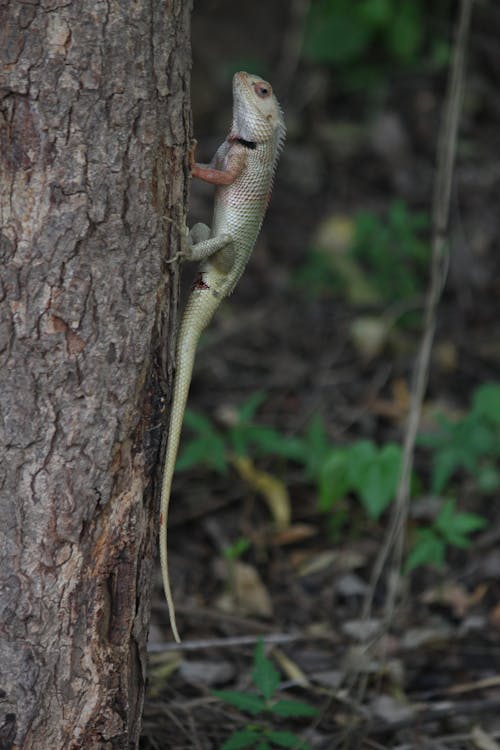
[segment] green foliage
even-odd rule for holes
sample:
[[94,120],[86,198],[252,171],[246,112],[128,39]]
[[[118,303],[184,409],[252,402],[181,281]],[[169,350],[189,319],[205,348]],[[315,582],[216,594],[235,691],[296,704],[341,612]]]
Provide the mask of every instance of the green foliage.
[[[362,440],[345,447],[335,447],[328,437],[322,421],[318,416],[313,417],[303,437],[288,438],[269,426],[256,424],[253,420],[254,414],[264,398],[263,393],[255,393],[240,408],[235,423],[223,434],[217,432],[206,418],[191,412],[187,413],[187,424],[196,435],[187,444],[179,460],[180,468],[186,468],[198,462],[219,471],[225,471],[227,467],[227,456],[232,452],[240,455],[279,456],[304,465],[307,476],[316,483],[319,508],[325,512],[332,510],[337,501],[351,491],[355,494],[370,518],[377,520],[392,500],[398,477],[401,454],[399,446],[389,443],[379,449],[373,442]],[[233,553],[240,554],[249,546],[245,544],[242,550],[231,550],[227,552],[228,560]]]
[[354,492],[370,518],[377,520],[393,499],[398,481],[401,461],[401,447],[389,442],[379,449],[373,442],[360,440],[344,448],[333,449],[321,468],[319,476],[319,508],[324,511],[330,510],[338,500],[349,492]]
[[193,466],[200,465],[206,466],[220,473],[225,473],[227,469],[226,446],[224,437],[216,430],[211,421],[202,415],[187,409],[184,418],[184,423],[195,436],[186,443],[184,448],[176,463],[176,470],[180,471],[192,468]]
[[224,549],[224,555],[227,560],[233,561],[240,558],[244,553],[250,547],[251,543],[249,539],[245,537],[241,537],[235,541],[235,542]]
[[311,299],[315,299],[341,291],[342,287],[341,281],[333,266],[331,260],[325,253],[313,248],[308,251],[306,260],[293,274],[293,281],[304,293],[304,295]]
[[398,69],[414,67],[423,60],[426,41],[430,40],[431,63],[438,67],[446,63],[449,57],[443,54],[443,48],[449,49],[443,39],[431,35],[426,25],[426,15],[423,0],[323,0],[316,0],[312,3],[307,24],[304,54],[312,62],[331,65],[335,67],[345,88],[364,87],[381,82],[396,65]]
[[432,565],[439,568],[444,562],[447,545],[462,548],[468,548],[471,543],[470,534],[483,528],[487,522],[485,518],[472,513],[464,513],[457,511],[455,501],[449,498],[444,503],[439,513],[431,526],[417,530],[415,541],[406,562],[406,571],[408,572],[421,565]]
[[479,489],[486,493],[493,493],[500,485],[500,472],[497,461],[500,457],[500,385],[491,383],[481,386],[474,392],[471,410],[460,419],[453,421],[442,415],[438,417],[438,430],[434,433],[420,436],[420,442],[432,450],[432,469],[431,490],[436,493],[441,493],[459,469],[467,471],[476,482]]
[[208,418],[186,409],[185,424],[194,435],[185,445],[176,465],[178,471],[198,465],[204,465],[221,473],[227,470],[229,453],[242,456],[249,455],[264,456],[275,455],[296,460],[301,450],[301,442],[293,438],[288,438],[269,426],[255,423],[253,419],[255,413],[267,396],[261,392],[255,392],[240,408],[234,422],[223,434],[217,431]]
[[[342,295],[354,305],[370,305],[399,303],[404,307],[422,297],[426,287],[431,254],[430,245],[426,237],[429,222],[427,214],[410,210],[404,201],[396,200],[390,205],[386,216],[382,217],[371,211],[360,211],[353,217],[351,230],[352,238],[345,241],[345,247],[340,249],[334,245],[339,239],[333,230],[331,236],[327,231],[319,241],[324,246],[311,249],[304,264],[294,273],[293,280],[309,297],[325,296],[329,294]],[[412,323],[416,315],[407,313],[401,322]]]
[[429,226],[426,214],[411,212],[403,201],[397,200],[390,205],[386,222],[372,212],[359,212],[356,218],[355,235],[351,252],[362,266],[383,300],[387,302],[406,302],[421,294],[425,288],[430,255],[430,246],[422,237],[422,232]]
[[269,701],[279,687],[280,677],[272,662],[265,655],[263,640],[259,640],[254,653],[254,667],[252,673],[252,680],[267,701]]
[[[281,677],[271,661],[266,657],[262,640],[257,643],[254,653],[254,664],[252,672],[252,681],[259,694],[230,690],[212,691],[216,697],[238,709],[253,716],[276,716],[284,718],[297,717],[312,717],[317,715],[317,710],[312,706],[304,702],[293,700],[277,700],[276,695]],[[272,729],[266,726],[256,725],[249,725],[245,729],[236,731],[222,746],[221,750],[236,750],[240,748],[254,747],[261,750],[268,749],[273,746],[309,749],[309,745],[292,732]]]
[[[225,472],[231,455],[278,456],[303,466],[306,479],[315,485],[319,511],[329,514],[328,525],[335,534],[345,521],[347,514],[345,503],[339,503],[349,495],[355,497],[370,520],[378,520],[394,498],[401,468],[402,450],[398,444],[387,443],[379,447],[371,441],[361,440],[342,446],[335,445],[329,437],[321,417],[315,415],[302,435],[288,438],[273,428],[256,423],[255,414],[266,396],[259,392],[252,395],[240,408],[232,425],[219,433],[205,417],[189,412],[186,421],[194,435],[178,461],[183,468],[199,463]],[[419,441],[432,451],[431,489],[436,494],[443,494],[458,470],[466,471],[476,482],[479,490],[490,494],[500,486],[500,471],[497,464],[500,454],[500,384],[481,385],[474,394],[470,411],[457,421],[439,416],[437,432],[422,436]],[[439,565],[443,563],[448,546],[466,548],[470,543],[470,535],[485,525],[486,520],[477,515],[459,512],[453,500],[446,500],[433,524],[417,530],[407,563],[407,571],[423,564]],[[262,650],[257,649],[253,677],[255,683],[267,702],[276,688],[278,677]],[[251,544],[247,538],[240,538],[224,552],[229,563],[241,556]],[[274,704],[275,713],[288,710],[285,704]],[[255,702],[256,710],[262,704]]]

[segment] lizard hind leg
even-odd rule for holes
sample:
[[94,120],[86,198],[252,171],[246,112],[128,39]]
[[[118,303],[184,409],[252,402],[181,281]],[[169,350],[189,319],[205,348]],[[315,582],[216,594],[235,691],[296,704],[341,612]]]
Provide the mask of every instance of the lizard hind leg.
[[189,232],[188,237],[188,242],[191,247],[210,238],[211,230],[209,226],[203,223],[199,222],[193,226]]

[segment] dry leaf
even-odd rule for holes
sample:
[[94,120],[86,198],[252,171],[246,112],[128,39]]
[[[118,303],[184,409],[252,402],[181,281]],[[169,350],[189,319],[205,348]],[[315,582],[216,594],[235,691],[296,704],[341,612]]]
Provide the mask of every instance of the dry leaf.
[[249,564],[234,560],[231,567],[232,572],[231,581],[231,590],[222,595],[217,601],[218,608],[227,612],[237,611],[246,614],[267,617],[272,616],[272,604],[268,593],[256,569]]
[[372,709],[375,715],[382,719],[386,722],[390,724],[408,720],[416,713],[416,707],[402,702],[389,695],[378,695],[372,702]]
[[273,651],[273,655],[284,673],[288,678],[290,680],[296,684],[305,685],[309,685],[309,681],[307,677],[297,664],[293,661],[279,648],[275,648]]
[[363,642],[367,641],[379,634],[382,626],[381,620],[374,618],[359,619],[346,621],[341,625],[341,629],[345,634],[354,639]]
[[382,353],[386,343],[390,325],[386,319],[382,316],[360,316],[353,320],[350,326],[350,335],[353,343],[357,351],[362,357],[366,361],[370,360]]
[[334,551],[327,551],[309,557],[300,567],[298,572],[299,576],[306,576],[320,572],[333,565],[338,556],[338,554]]
[[211,686],[223,684],[228,682],[234,678],[235,669],[233,664],[228,661],[214,661],[202,660],[200,661],[184,659],[180,665],[179,670],[180,674],[187,682],[196,685],[206,685]]
[[497,629],[500,629],[500,602],[490,611],[488,619],[491,625]]
[[470,737],[475,747],[479,750],[500,750],[500,745],[495,741],[493,737],[485,732],[481,727],[477,726],[472,729]]
[[459,584],[453,583],[442,585],[424,592],[422,597],[422,601],[427,604],[439,604],[451,607],[454,615],[459,618],[463,618],[467,613],[469,609],[481,601],[486,593],[488,588],[486,584],[481,584],[476,587],[473,592],[469,593],[465,587]]
[[297,543],[316,535],[318,531],[317,527],[309,524],[294,524],[287,529],[274,535],[271,541],[272,546],[283,546]]
[[291,514],[291,507],[288,491],[284,483],[279,479],[266,472],[257,469],[251,459],[246,456],[233,456],[231,460],[233,464],[244,481],[263,496],[268,506],[278,530],[282,531],[288,528],[290,524]]

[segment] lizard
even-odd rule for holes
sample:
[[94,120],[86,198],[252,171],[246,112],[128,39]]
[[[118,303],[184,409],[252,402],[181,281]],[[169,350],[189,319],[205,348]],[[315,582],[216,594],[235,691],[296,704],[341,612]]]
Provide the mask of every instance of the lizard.
[[269,201],[275,171],[286,133],[282,110],[269,83],[258,76],[239,71],[233,78],[233,116],[230,131],[208,165],[195,163],[193,152],[190,156],[190,175],[216,186],[211,228],[204,224],[196,223],[189,233],[186,246],[181,253],[186,259],[201,262],[180,323],[177,340],[174,384],[160,501],[159,540],[163,586],[168,607],[171,628],[175,641],[180,643],[168,570],[167,541],[167,524],[172,481],[180,440],[180,436],[198,342],[201,334],[210,322],[223,299],[230,295],[244,271],[257,239]]

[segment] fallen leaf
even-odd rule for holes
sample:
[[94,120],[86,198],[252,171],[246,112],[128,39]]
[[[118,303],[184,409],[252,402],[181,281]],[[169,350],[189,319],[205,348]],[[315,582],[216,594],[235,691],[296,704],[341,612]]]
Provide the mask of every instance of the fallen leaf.
[[491,625],[497,629],[500,629],[500,602],[490,611],[488,619]]
[[297,664],[293,661],[279,648],[275,648],[273,651],[273,655],[284,673],[293,683],[301,685],[309,685],[309,681],[306,675]]
[[291,516],[291,506],[288,491],[284,483],[276,477],[266,472],[260,470],[256,468],[252,460],[247,456],[233,456],[231,460],[236,469],[244,481],[263,496],[268,506],[278,531],[283,531],[289,527]]
[[233,664],[227,661],[215,661],[203,660],[197,661],[185,659],[180,665],[179,672],[186,682],[196,685],[205,685],[210,686],[223,684],[229,682],[234,676],[235,669]]
[[317,527],[307,524],[294,524],[287,529],[276,534],[272,538],[270,543],[274,546],[284,546],[297,543],[316,535],[318,531]]
[[470,735],[471,739],[475,746],[479,750],[500,750],[500,745],[496,742],[492,736],[488,734],[479,726],[475,726],[472,730]]
[[445,341],[438,343],[434,346],[433,357],[439,367],[447,373],[455,371],[457,367],[458,357],[457,347],[453,341]]
[[298,572],[299,576],[308,576],[322,571],[333,565],[338,556],[338,554],[334,551],[326,551],[308,558],[300,567]]
[[372,703],[372,709],[375,715],[382,719],[386,722],[390,724],[411,719],[414,715],[416,711],[416,707],[401,701],[389,695],[380,695],[375,697]]
[[217,600],[217,608],[227,612],[237,611],[245,614],[267,617],[272,616],[272,605],[270,597],[256,569],[249,564],[238,561],[234,561],[231,566],[231,588]]
[[426,591],[422,596],[422,601],[427,604],[438,604],[451,607],[454,615],[459,618],[463,618],[467,614],[468,610],[482,600],[488,589],[487,584],[480,584],[470,593],[464,586],[454,583],[448,583]]
[[363,642],[365,642],[376,636],[380,632],[381,626],[381,620],[373,618],[359,619],[346,621],[341,625],[341,629],[345,634],[354,639]]
[[405,632],[401,640],[401,645],[404,650],[411,650],[418,649],[424,646],[432,644],[438,644],[449,641],[453,636],[454,632],[450,625],[443,622],[432,627],[418,628],[410,629]]
[[383,316],[361,316],[354,319],[350,325],[350,336],[357,351],[366,362],[381,354],[387,341],[390,324]]
[[338,577],[335,583],[335,592],[343,597],[363,596],[367,591],[370,586],[357,575],[351,572],[348,572]]
[[149,685],[148,692],[153,697],[159,696],[164,689],[166,682],[173,673],[179,669],[183,661],[183,655],[178,652],[168,652],[164,653],[153,653],[149,655],[149,660],[148,677]]

